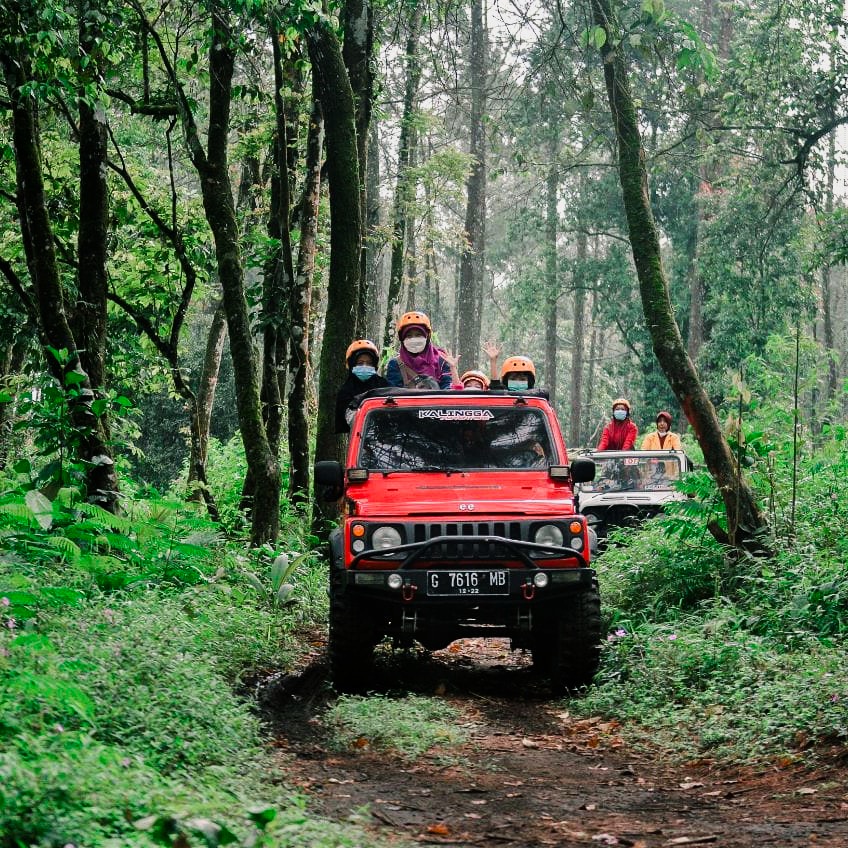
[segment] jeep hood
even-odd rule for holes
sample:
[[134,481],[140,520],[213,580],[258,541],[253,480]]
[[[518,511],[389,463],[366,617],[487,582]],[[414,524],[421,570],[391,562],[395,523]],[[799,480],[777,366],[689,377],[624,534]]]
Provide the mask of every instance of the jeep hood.
[[574,514],[574,502],[570,487],[562,482],[551,480],[546,474],[514,472],[499,475],[497,480],[487,480],[485,475],[461,472],[448,475],[444,473],[422,474],[392,474],[386,477],[371,475],[367,483],[349,486],[348,496],[355,504],[356,515],[404,518],[416,516],[451,516],[459,520],[476,515],[546,516]]

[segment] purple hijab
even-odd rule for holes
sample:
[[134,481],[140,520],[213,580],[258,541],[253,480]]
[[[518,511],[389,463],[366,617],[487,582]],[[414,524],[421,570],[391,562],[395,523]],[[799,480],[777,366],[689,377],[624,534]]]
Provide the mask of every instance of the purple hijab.
[[442,367],[440,361],[440,350],[431,343],[430,336],[425,327],[418,325],[409,325],[405,330],[416,328],[420,329],[427,334],[427,346],[420,354],[411,354],[402,343],[402,336],[399,356],[401,361],[417,374],[432,377],[437,381],[441,379]]

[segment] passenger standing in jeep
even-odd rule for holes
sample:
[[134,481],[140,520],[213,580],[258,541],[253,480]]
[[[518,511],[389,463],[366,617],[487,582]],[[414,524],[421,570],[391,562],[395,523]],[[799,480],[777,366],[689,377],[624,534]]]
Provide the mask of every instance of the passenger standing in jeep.
[[396,325],[397,334],[401,344],[399,355],[390,359],[386,371],[386,378],[390,386],[418,389],[452,389],[454,381],[450,360],[432,342],[432,329],[430,320],[424,312],[412,311],[401,316]]
[[606,424],[596,450],[633,450],[638,431],[630,416],[631,407],[629,401],[624,398],[616,398],[612,405],[613,416],[611,421]]
[[376,372],[379,359],[379,350],[374,343],[366,339],[358,339],[351,343],[346,352],[346,361],[349,375],[337,393],[335,413],[335,433],[349,433],[349,424],[347,418],[347,409],[353,398],[372,389],[384,388],[389,385],[387,380]]

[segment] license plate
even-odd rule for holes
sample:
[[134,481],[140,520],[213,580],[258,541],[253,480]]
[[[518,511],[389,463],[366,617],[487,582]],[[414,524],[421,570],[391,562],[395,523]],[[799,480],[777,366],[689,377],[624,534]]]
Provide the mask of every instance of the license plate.
[[427,594],[431,596],[456,596],[473,595],[480,596],[509,595],[509,575],[507,570],[478,570],[474,571],[427,571]]

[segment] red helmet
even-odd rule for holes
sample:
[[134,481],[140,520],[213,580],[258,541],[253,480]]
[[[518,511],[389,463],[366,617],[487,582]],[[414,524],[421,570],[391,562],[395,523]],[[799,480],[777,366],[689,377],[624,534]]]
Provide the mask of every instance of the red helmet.
[[670,428],[672,424],[672,416],[666,411],[661,411],[656,414],[656,419],[657,423],[661,418],[665,420]]
[[375,367],[379,362],[379,350],[375,343],[367,339],[359,339],[352,342],[348,347],[345,356],[345,363],[350,367],[352,357],[361,352],[366,351],[373,354]]

